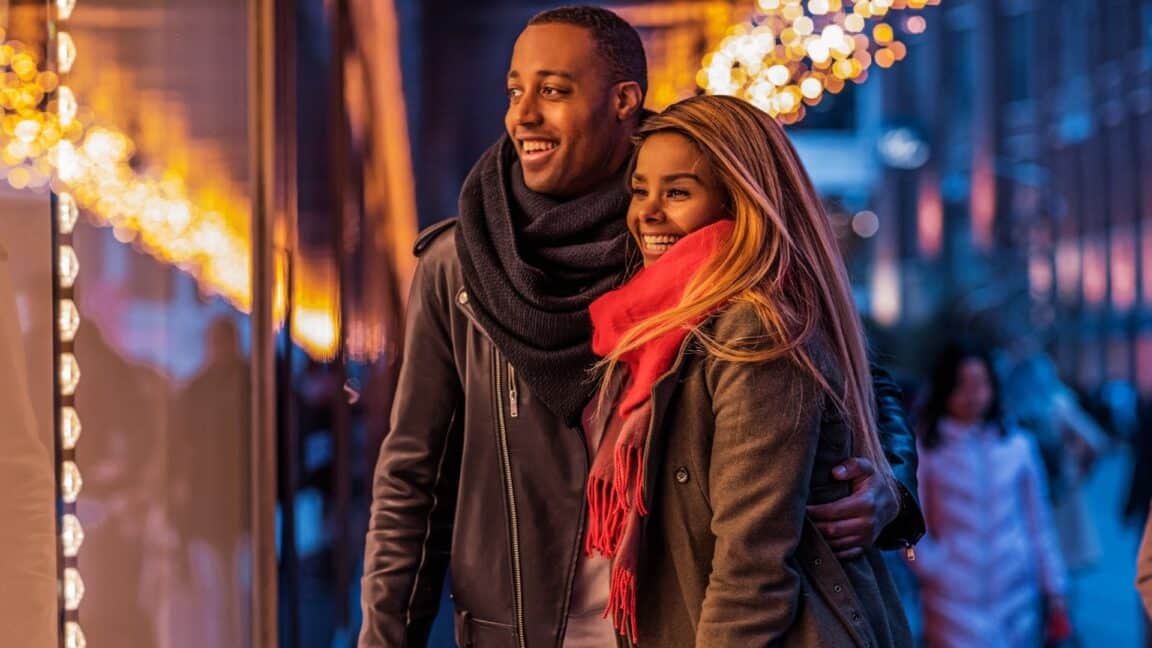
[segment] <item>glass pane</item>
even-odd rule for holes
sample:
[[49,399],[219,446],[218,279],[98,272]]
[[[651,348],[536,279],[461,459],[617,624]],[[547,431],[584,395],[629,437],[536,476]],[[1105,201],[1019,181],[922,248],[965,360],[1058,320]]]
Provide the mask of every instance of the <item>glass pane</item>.
[[250,285],[249,255],[248,4],[205,0],[79,0],[70,18],[57,26],[74,42],[75,62],[61,80],[75,95],[81,132],[74,136],[75,160],[61,159],[61,178],[82,208],[73,243],[79,268],[75,290],[80,319],[75,354],[82,371],[76,393],[76,411],[84,429],[75,457],[83,482],[76,508],[86,538],[77,560],[84,591],[78,616],[90,645],[156,647],[248,645],[251,559],[249,459],[250,417],[248,308]]

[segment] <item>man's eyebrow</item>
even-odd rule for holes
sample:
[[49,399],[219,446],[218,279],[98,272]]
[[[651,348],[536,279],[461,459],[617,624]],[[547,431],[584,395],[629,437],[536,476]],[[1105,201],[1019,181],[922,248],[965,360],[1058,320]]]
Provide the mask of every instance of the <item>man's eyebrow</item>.
[[[574,81],[575,77],[573,73],[561,70],[540,70],[536,72],[536,77],[542,77],[557,76],[569,80]],[[510,70],[507,75],[507,78],[512,79],[519,79],[521,75],[517,70]]]
[[570,72],[559,70],[539,70],[536,75],[539,77],[558,76],[570,80],[575,80],[574,75]]

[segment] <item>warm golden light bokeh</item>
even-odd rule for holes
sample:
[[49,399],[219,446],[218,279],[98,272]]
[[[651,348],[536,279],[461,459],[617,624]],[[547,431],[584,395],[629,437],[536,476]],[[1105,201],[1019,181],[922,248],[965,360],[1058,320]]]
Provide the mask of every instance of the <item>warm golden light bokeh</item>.
[[[708,92],[742,97],[785,123],[793,123],[805,117],[806,107],[818,104],[826,91],[834,94],[842,91],[845,82],[864,83],[872,63],[885,68],[906,57],[907,49],[886,19],[891,11],[916,10],[939,4],[939,0],[760,0],[748,21],[732,27],[716,49],[704,57],[696,82]],[[923,16],[913,16],[918,20],[905,22],[908,33],[922,33],[927,26]]]
[[[138,143],[122,129],[98,123],[93,113],[108,113],[102,97],[97,97],[96,110],[82,108],[73,89],[55,72],[46,71],[35,50],[15,40],[0,44],[0,173],[13,188],[57,192],[57,220],[60,233],[70,235],[82,209],[93,224],[112,228],[115,238],[194,276],[205,294],[222,296],[242,312],[250,312],[251,302],[250,206],[243,194],[222,181],[194,190],[187,182],[190,170],[186,161],[162,160],[169,164],[141,165]],[[326,293],[335,289],[305,266],[296,269],[297,289],[293,311],[292,337],[311,357],[330,360],[337,352],[339,327],[338,304]],[[67,32],[59,32],[55,54],[60,74],[69,71],[77,58],[76,44]],[[64,286],[72,285],[80,265],[70,245],[60,248],[60,277]],[[172,114],[141,102],[139,121],[144,124],[171,124]],[[185,135],[169,126],[161,130],[171,148],[192,148]],[[277,322],[285,321],[286,294],[277,299]],[[58,1],[60,15],[72,13],[74,1]],[[145,132],[145,140],[156,139]]]

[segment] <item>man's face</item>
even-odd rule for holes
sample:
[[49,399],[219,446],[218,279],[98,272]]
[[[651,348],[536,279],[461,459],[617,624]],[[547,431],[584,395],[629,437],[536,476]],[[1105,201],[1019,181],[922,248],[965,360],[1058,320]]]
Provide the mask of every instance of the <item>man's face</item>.
[[630,150],[631,127],[618,116],[614,79],[609,78],[607,67],[600,56],[588,31],[576,26],[561,24],[527,26],[516,42],[507,78],[508,106],[504,123],[522,164],[525,183],[534,192],[560,197],[573,197],[594,188],[612,175],[627,158]]

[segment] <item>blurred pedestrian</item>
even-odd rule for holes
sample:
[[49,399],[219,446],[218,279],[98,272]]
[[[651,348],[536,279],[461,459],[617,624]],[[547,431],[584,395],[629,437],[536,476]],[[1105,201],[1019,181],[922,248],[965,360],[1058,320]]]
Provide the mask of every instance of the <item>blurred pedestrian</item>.
[[1013,354],[1019,358],[1005,375],[1004,393],[1005,415],[1027,430],[1038,444],[1046,467],[1052,505],[1054,526],[1067,569],[1074,571],[1090,567],[1097,562],[1102,554],[1102,542],[1090,516],[1085,486],[1099,456],[1107,449],[1108,437],[1094,418],[1084,409],[1072,388],[1063,382],[1050,356],[1030,343],[1016,343],[1026,349]]
[[973,345],[953,344],[937,360],[918,423],[921,447],[920,488],[928,531],[910,565],[920,581],[925,641],[928,647],[1025,647],[1042,645],[1046,636],[1045,609],[1051,638],[1063,639],[1071,633],[1064,601],[1066,585],[1065,568],[1053,529],[1045,473],[1034,438],[1004,421],[1000,391],[988,351]]

